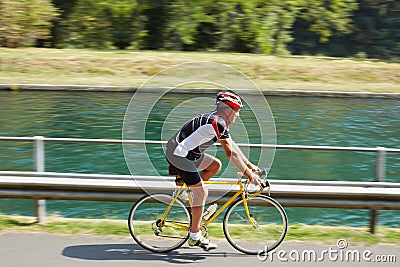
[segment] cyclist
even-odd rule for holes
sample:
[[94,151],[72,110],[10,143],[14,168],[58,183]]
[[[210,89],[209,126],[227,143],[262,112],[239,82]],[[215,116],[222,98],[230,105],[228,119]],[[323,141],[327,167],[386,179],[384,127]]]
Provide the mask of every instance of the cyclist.
[[[188,242],[190,246],[198,246],[206,250],[214,249],[218,246],[201,235],[200,226],[205,202],[208,195],[208,190],[204,187],[203,182],[208,180],[213,176],[218,173],[221,168],[221,160],[203,152],[206,149],[218,140],[223,148],[227,156],[238,169],[254,184],[258,186],[262,185],[258,175],[254,172],[260,171],[258,167],[250,162],[237,145],[230,137],[229,130],[229,125],[233,123],[239,115],[239,111],[243,106],[240,97],[230,92],[218,92],[216,99],[216,109],[196,116],[192,119],[186,122],[182,128],[167,142],[166,157],[169,164],[175,167],[178,173],[191,190],[193,195],[192,212],[192,222],[190,234]],[[200,174],[197,168],[201,169]]]

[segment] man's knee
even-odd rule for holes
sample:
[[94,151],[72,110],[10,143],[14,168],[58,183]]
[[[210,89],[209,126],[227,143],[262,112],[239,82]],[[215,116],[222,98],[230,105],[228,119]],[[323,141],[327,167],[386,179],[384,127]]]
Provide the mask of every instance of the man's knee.
[[207,198],[208,196],[208,189],[202,185],[203,186],[200,186],[190,187],[191,190],[193,195],[193,207],[202,206],[204,206]]
[[216,173],[218,173],[222,167],[222,164],[220,160],[216,158],[215,157],[213,164],[215,166],[213,166],[215,170]]
[[219,172],[222,166],[222,164],[220,160],[208,154],[204,154],[204,157],[202,161],[199,166],[200,169],[207,171],[211,171],[215,174]]

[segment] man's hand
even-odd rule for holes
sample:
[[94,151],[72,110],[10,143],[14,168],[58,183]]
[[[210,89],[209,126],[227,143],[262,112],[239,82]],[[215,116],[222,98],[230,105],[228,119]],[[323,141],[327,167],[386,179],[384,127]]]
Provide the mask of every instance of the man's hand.
[[251,169],[254,173],[256,173],[260,171],[260,168],[257,166],[251,163],[248,163],[247,167]]
[[251,176],[249,177],[248,178],[252,184],[253,184],[262,188],[263,188],[263,184],[261,180],[257,174],[253,172],[251,172]]

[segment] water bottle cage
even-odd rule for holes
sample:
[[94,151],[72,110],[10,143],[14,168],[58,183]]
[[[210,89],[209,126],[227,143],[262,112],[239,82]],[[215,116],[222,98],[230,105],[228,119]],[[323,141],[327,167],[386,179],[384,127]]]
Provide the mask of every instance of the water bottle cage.
[[215,204],[210,205],[204,212],[202,217],[204,220],[208,220],[209,219],[213,216],[217,209],[217,204],[213,203]]

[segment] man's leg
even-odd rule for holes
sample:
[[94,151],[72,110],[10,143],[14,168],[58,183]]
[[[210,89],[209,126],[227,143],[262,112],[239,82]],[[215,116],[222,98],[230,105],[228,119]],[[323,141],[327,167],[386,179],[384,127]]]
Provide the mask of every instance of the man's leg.
[[[208,195],[208,191],[206,187],[205,188],[202,181],[198,183],[190,186],[193,195],[192,216],[192,232],[196,232],[200,231],[200,226],[203,213],[204,207],[205,202]],[[213,176],[218,173],[222,165],[220,160],[210,155],[205,153],[202,160],[198,167],[203,170],[200,172],[200,176],[203,181],[207,181]]]
[[204,187],[203,182],[199,182],[199,183],[190,186],[193,195],[192,214],[192,227],[191,232],[195,233],[196,232],[200,231],[200,226],[203,212],[204,208],[205,201],[208,195],[208,190]]
[[190,186],[193,196],[193,203],[191,211],[192,211],[192,223],[189,241],[188,241],[190,246],[198,246],[204,249],[204,250],[208,250],[217,248],[216,244],[210,242],[207,238],[203,237],[200,230],[200,226],[204,208],[204,206],[208,193],[207,189],[203,185],[202,181],[194,185]]
[[211,177],[215,175],[220,171],[222,164],[220,160],[210,155],[205,153],[203,158],[200,164],[199,163],[199,168],[203,170],[200,173],[200,175],[203,181],[208,181]]

